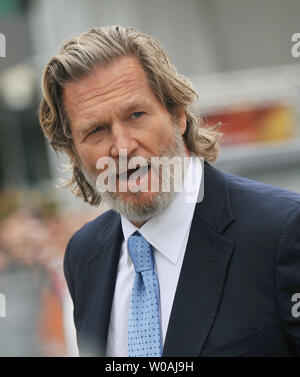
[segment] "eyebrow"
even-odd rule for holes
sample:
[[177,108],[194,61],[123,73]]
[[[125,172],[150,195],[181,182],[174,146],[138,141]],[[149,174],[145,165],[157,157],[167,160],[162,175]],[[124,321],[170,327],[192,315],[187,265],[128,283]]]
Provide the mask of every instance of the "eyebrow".
[[146,104],[146,100],[144,99],[138,99],[130,103],[126,104],[122,110],[125,114],[126,113],[133,111],[137,108]]
[[[106,126],[110,125],[106,122],[102,122],[97,120],[91,120],[93,121],[88,121],[81,124],[79,128],[80,128],[79,132],[78,133],[80,138],[84,136],[89,131],[97,127]],[[142,106],[146,104],[146,100],[144,99],[138,99],[131,102],[127,104],[125,104],[121,111],[123,114],[126,113],[132,112]]]
[[92,121],[84,123],[80,125],[80,129],[78,132],[80,138],[84,137],[89,131],[95,128],[103,126],[108,125],[108,123],[102,123],[101,125],[101,122],[94,120],[96,121]]

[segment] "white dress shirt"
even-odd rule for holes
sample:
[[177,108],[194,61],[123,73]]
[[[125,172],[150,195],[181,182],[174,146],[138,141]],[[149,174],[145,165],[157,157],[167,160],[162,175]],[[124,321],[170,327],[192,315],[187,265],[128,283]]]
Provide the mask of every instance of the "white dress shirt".
[[122,215],[121,220],[124,238],[121,248],[114,294],[111,313],[107,344],[107,356],[116,357],[128,357],[128,321],[131,296],[135,275],[134,267],[128,249],[128,239],[137,229],[143,237],[153,246],[153,251],[156,273],[158,278],[160,290],[161,332],[162,330],[162,347],[164,343],[174,298],[188,239],[192,220],[203,174],[202,166],[192,155],[184,180],[184,184],[182,192],[177,192],[170,205],[164,213],[147,221],[141,228],[138,228],[129,221]]

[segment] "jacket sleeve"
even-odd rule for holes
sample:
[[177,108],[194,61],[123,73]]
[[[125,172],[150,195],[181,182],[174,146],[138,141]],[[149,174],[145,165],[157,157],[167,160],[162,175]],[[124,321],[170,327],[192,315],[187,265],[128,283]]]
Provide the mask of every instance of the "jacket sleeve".
[[64,257],[63,265],[64,273],[68,288],[70,294],[74,305],[74,298],[75,300],[74,292],[74,288],[71,274],[70,259],[70,251],[73,238],[73,236],[68,243]]
[[276,272],[276,289],[278,308],[283,327],[287,336],[293,347],[297,355],[300,356],[300,204],[298,204],[286,222],[280,238],[277,257]]

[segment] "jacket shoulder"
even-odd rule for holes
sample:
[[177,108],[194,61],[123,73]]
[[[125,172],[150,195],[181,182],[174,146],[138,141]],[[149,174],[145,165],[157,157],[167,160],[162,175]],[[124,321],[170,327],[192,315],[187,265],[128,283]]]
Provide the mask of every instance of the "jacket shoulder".
[[105,236],[109,230],[111,223],[119,216],[116,212],[112,210],[108,210],[91,221],[87,223],[74,233],[68,243],[67,247],[67,251],[72,259],[81,259],[82,257],[86,258],[88,251],[91,247],[94,242],[96,238],[100,239]]
[[300,194],[296,193],[292,191],[271,185],[255,181],[247,178],[226,173],[223,173],[226,177],[228,184],[228,186],[232,196],[237,195],[241,196],[246,197],[250,200],[251,198],[262,201],[266,200],[269,202],[277,203],[281,205],[285,204],[291,206],[300,207]]

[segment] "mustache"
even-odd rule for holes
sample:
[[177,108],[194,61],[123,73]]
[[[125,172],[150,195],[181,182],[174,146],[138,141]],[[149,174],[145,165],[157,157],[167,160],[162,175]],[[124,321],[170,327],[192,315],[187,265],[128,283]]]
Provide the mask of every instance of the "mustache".
[[100,158],[97,162],[96,167],[99,173],[103,172],[105,171],[108,176],[118,176],[126,173],[130,171],[139,169],[139,168],[143,169],[148,168],[151,164],[151,157],[147,157],[134,155],[129,158],[125,158],[119,157],[118,159],[106,158],[108,157]]

